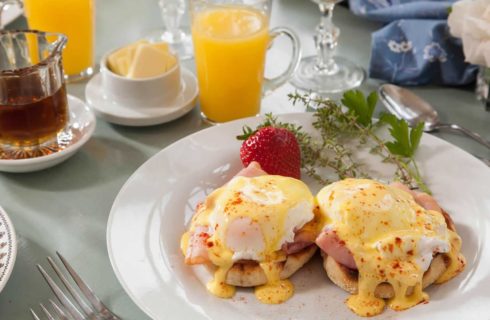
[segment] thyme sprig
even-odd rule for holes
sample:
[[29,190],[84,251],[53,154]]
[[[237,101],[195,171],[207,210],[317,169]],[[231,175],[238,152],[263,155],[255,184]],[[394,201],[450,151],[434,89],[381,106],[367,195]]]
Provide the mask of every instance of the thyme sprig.
[[[371,153],[379,156],[383,162],[389,162],[396,166],[395,178],[413,188],[418,188],[425,192],[431,193],[423,180],[414,157],[423,132],[421,125],[409,130],[407,121],[397,119],[391,115],[382,115],[380,121],[373,121],[373,115],[377,100],[377,95],[374,91],[366,98],[362,92],[352,90],[345,93],[341,104],[332,100],[305,94],[294,93],[288,95],[293,104],[301,103],[305,106],[316,110],[313,115],[314,119],[312,124],[319,134],[319,138],[314,137],[303,130],[303,128],[294,124],[281,122],[270,114],[266,115],[265,121],[258,127],[274,126],[286,128],[295,134],[301,149],[302,157],[302,167],[306,174],[322,184],[333,182],[320,173],[321,167],[330,169],[341,179],[352,177],[370,177],[366,171],[363,163],[354,157],[354,150],[363,146],[369,146]],[[392,141],[385,141],[380,135],[380,128],[388,125]],[[353,145],[352,141],[357,141],[357,145]]]

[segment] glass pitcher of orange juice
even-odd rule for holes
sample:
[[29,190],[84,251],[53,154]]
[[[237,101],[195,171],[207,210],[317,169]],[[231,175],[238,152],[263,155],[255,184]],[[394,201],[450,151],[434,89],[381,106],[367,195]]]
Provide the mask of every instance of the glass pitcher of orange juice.
[[[294,32],[286,28],[280,27],[269,30],[269,22],[272,0],[191,0],[192,30],[196,66],[200,93],[200,106],[204,119],[212,123],[219,123],[259,114],[262,93],[276,88],[288,81],[298,64],[300,57],[300,43]],[[264,73],[266,52],[272,40],[279,35],[285,35],[290,38],[293,44],[292,59],[288,68],[283,74],[273,79],[264,79]]]
[[[24,7],[24,11],[27,18],[29,28],[49,32],[57,32],[65,34],[68,38],[68,42],[63,53],[63,65],[65,72],[66,79],[70,81],[74,81],[91,76],[94,72],[94,61],[95,15],[94,0],[7,0],[3,3],[16,3]],[[0,5],[0,16],[1,14],[1,9],[5,6]]]

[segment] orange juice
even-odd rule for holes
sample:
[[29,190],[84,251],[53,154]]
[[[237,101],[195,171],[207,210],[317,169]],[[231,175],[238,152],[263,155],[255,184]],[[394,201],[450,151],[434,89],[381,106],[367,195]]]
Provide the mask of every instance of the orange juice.
[[192,29],[195,57],[200,93],[200,102],[201,110],[206,118],[214,122],[223,122],[258,114],[260,109],[266,52],[270,38],[268,30],[268,17],[256,9],[235,5],[231,5],[208,9],[194,14]]
[[68,38],[68,42],[63,54],[63,63],[65,74],[72,75],[78,75],[94,65],[94,0],[24,0],[25,12],[28,22],[29,28],[44,31],[64,33]]

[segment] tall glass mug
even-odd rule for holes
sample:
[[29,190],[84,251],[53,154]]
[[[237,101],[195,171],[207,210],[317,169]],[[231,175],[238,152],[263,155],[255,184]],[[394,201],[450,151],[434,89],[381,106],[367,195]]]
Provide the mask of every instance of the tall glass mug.
[[93,65],[94,67],[95,9],[95,0],[7,0],[7,3],[16,3],[23,5],[25,14],[30,29],[41,30],[47,32],[57,32],[65,34],[68,38],[68,42],[63,54],[63,66],[67,80],[74,81],[91,76],[94,72]]
[[[200,95],[200,105],[203,117],[211,123],[219,123],[241,118],[257,115],[260,110],[262,93],[273,90],[286,82],[291,77],[299,62],[300,56],[300,43],[294,32],[286,28],[280,27],[269,30],[269,22],[272,0],[191,0],[192,34]],[[266,52],[272,40],[279,35],[285,35],[292,40],[293,47],[292,60],[286,71],[281,75],[273,79],[264,79],[264,72]]]

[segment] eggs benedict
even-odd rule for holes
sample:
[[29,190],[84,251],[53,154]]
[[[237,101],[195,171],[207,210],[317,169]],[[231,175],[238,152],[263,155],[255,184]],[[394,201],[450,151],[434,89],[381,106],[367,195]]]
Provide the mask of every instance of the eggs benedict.
[[352,294],[346,301],[347,306],[359,316],[373,316],[382,312],[386,303],[394,310],[404,310],[430,299],[423,289],[434,282],[441,283],[453,278],[464,269],[466,259],[460,254],[461,241],[449,216],[441,210],[433,198],[426,194],[414,193],[402,185],[386,185],[372,180],[362,179],[346,179],[326,186],[317,195],[319,210],[325,225],[316,240],[317,245],[321,248],[324,261],[324,267],[330,279],[337,285]]
[[181,239],[181,249],[185,256],[185,264],[206,264],[214,267],[214,279],[207,284],[208,292],[222,298],[229,298],[234,295],[236,286],[247,287],[255,287],[255,295],[260,302],[271,304],[282,303],[292,296],[294,289],[292,283],[287,279],[307,262],[316,251],[315,239],[318,234],[319,226],[314,210],[314,198],[307,186],[302,181],[292,178],[266,174],[256,162],[252,162],[249,166],[222,187],[215,190],[198,206],[188,231],[184,233]]

